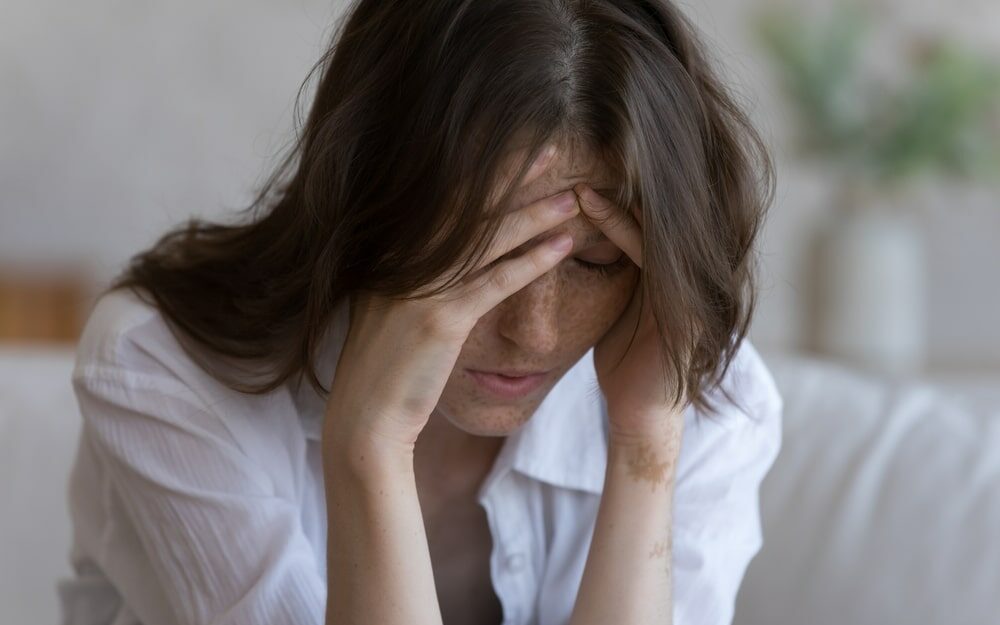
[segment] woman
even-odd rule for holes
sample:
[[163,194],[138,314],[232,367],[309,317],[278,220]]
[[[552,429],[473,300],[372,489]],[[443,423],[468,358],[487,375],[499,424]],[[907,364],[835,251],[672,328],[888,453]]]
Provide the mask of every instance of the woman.
[[756,489],[780,447],[780,398],[762,361],[745,338],[754,307],[754,246],[772,188],[772,169],[758,136],[710,69],[692,28],[671,3],[648,0],[359,1],[350,7],[322,61],[320,82],[302,132],[241,223],[213,224],[192,220],[137,256],[98,301],[81,339],[73,381],[85,424],[71,488],[76,576],[59,587],[68,623],[235,624],[594,623],[728,624],[743,570],[761,545]]

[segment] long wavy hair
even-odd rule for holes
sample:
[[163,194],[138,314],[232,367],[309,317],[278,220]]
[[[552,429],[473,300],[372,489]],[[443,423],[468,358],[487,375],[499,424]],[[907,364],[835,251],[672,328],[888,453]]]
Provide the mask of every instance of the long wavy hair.
[[[695,28],[672,3],[662,0],[355,0],[337,23],[328,49],[308,74],[296,97],[295,136],[251,204],[230,224],[189,218],[133,258],[104,292],[127,287],[159,308],[186,351],[233,390],[264,394],[303,374],[318,393],[327,396],[331,380],[318,380],[314,360],[340,298],[362,291],[404,298],[454,267],[469,268],[487,248],[505,204],[543,145],[555,140],[592,149],[620,183],[607,196],[636,215],[642,225],[643,254],[638,296],[650,299],[674,399],[685,397],[705,412],[717,411],[707,392],[719,385],[750,325],[756,299],[754,245],[774,191],[773,165],[762,140],[710,65]],[[213,367],[213,356],[257,364],[257,381]],[[511,178],[504,171],[515,134],[529,146]],[[303,92],[318,71],[320,78],[304,125],[298,111]],[[497,201],[490,202],[499,180],[507,180]]]

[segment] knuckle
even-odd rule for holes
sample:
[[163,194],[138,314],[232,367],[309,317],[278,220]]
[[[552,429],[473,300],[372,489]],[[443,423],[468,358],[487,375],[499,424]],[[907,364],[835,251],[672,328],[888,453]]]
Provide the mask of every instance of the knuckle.
[[568,218],[572,214],[553,211],[551,203],[541,202],[528,211],[528,216],[529,224],[536,233],[540,233],[545,231]]
[[529,261],[531,265],[532,272],[535,274],[541,274],[548,270],[552,264],[551,258],[551,253],[547,245],[543,243],[532,250],[532,253],[527,255]]
[[509,264],[499,265],[493,272],[492,279],[494,286],[502,291],[507,291],[513,286],[517,278]]
[[552,214],[548,209],[546,205],[540,204],[536,204],[525,211],[524,219],[525,225],[535,230],[540,230],[547,226]]

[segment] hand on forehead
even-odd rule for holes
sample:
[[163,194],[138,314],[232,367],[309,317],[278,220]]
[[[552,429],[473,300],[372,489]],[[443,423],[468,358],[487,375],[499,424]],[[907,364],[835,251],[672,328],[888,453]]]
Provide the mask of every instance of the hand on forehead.
[[523,205],[562,191],[572,189],[575,184],[583,182],[598,190],[613,188],[610,171],[602,161],[589,149],[575,145],[564,144],[559,144],[559,149],[554,160],[538,178],[529,182],[518,190],[518,198]]
[[[515,210],[531,203],[564,191],[572,190],[576,183],[584,182],[596,190],[610,190],[613,186],[607,167],[589,150],[578,147],[571,149],[563,143],[554,161],[541,175],[516,190],[509,210]],[[575,243],[573,247],[580,248],[609,240],[582,212],[553,230],[566,231],[573,235]]]
[[610,170],[591,150],[579,147],[569,147],[562,145],[554,161],[547,166],[541,175],[529,180],[514,193],[514,209],[571,188],[577,196],[581,209],[580,213],[552,230],[570,233],[574,239],[574,249],[579,250],[595,246],[614,246],[625,252],[637,266],[641,266],[641,224],[633,214],[631,219],[608,198],[616,195]]

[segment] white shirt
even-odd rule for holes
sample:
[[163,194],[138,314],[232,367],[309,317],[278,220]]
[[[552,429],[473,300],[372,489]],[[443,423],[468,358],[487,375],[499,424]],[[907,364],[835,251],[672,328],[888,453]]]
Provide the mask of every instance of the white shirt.
[[[234,393],[193,364],[172,335],[159,312],[127,291],[102,296],[92,311],[78,346],[72,381],[84,422],[68,494],[75,538],[71,555],[76,578],[60,580],[58,588],[66,625],[321,625],[324,621],[326,594],[326,514],[320,451],[322,400],[307,383],[285,385],[265,396]],[[491,580],[503,609],[504,625],[566,625],[582,576],[602,491],[607,452],[606,407],[602,394],[590,392],[597,385],[591,350],[555,385],[529,421],[508,437],[478,493],[492,533]],[[762,546],[758,488],[780,449],[782,399],[754,346],[745,340],[723,383],[749,408],[749,417],[727,402],[720,421],[696,420],[694,407],[688,407],[675,482],[672,568],[675,625],[728,625],[732,619],[736,594],[747,565]],[[342,304],[317,363],[320,380],[331,380],[347,326],[347,307]]]

